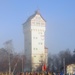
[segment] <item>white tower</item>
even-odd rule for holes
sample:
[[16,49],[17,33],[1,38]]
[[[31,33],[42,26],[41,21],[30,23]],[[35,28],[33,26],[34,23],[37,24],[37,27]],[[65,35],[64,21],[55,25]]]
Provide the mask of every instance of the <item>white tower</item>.
[[23,25],[24,38],[25,44],[24,45],[25,49],[24,47],[25,51],[26,58],[27,60],[26,65],[28,69],[29,71],[29,69],[34,71],[38,69],[39,67],[40,66],[44,64],[48,65],[47,64],[47,48],[45,48],[45,34],[46,22],[39,12],[40,11],[36,11],[33,15],[29,17],[25,23]]

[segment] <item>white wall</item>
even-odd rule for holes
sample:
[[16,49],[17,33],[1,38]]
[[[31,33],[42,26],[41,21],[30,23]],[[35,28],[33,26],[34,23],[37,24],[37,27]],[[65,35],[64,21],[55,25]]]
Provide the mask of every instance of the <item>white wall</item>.
[[32,59],[31,60],[32,65],[31,63],[32,66],[32,70],[34,68],[37,68],[41,63],[41,61],[45,61],[46,60],[45,53],[46,55],[45,50],[45,30],[46,26],[45,28],[46,24],[45,21],[43,19],[40,15],[36,14],[36,16],[30,20],[25,23],[24,22],[23,29],[24,35],[25,45],[24,43],[25,50],[25,54],[28,60]]
[[38,65],[41,65],[41,62],[45,60],[45,54],[44,56],[45,52],[44,54],[45,50],[44,52],[45,48],[45,22],[41,17],[40,15],[36,15],[31,21],[31,36],[32,40],[31,38],[32,42],[31,45],[32,43],[32,64],[33,68],[37,68]]

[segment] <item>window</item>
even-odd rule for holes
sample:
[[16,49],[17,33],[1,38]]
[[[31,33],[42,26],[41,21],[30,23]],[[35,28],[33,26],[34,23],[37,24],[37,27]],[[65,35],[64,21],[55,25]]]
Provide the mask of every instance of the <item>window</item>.
[[39,56],[42,58],[44,56]]
[[42,62],[42,60],[39,60],[39,62]]
[[41,45],[43,44],[42,42]]
[[44,44],[40,42],[39,45],[40,45]]
[[41,32],[39,32],[39,34],[44,34]]
[[33,48],[34,50],[36,49],[34,48]]
[[33,48],[33,50],[38,50],[38,48]]
[[33,37],[33,39],[37,39],[37,37]]
[[37,40],[37,37],[36,38]]
[[36,19],[39,20],[41,18],[37,16]]
[[35,55],[34,57],[36,57]]
[[37,22],[36,24],[39,25],[41,24]]
[[35,49],[38,50],[38,48]]

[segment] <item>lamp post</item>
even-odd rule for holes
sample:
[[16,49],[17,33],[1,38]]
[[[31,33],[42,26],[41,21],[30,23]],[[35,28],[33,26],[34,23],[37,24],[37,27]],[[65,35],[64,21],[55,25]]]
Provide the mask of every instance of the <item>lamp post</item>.
[[8,57],[9,57],[9,75],[11,74],[11,69],[10,58],[10,53]]
[[64,70],[64,75],[66,74],[65,71],[65,58],[63,58],[63,62]]
[[23,62],[23,55],[22,58],[22,73],[24,68],[23,65],[24,67]]

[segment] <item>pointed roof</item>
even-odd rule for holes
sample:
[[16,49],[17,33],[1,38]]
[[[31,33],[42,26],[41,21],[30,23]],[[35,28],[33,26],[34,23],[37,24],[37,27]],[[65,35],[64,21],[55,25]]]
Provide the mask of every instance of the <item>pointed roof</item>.
[[41,16],[44,21],[47,22],[45,20],[40,13],[39,10],[36,10],[35,13],[28,18],[25,23],[29,21],[37,15],[37,14]]

